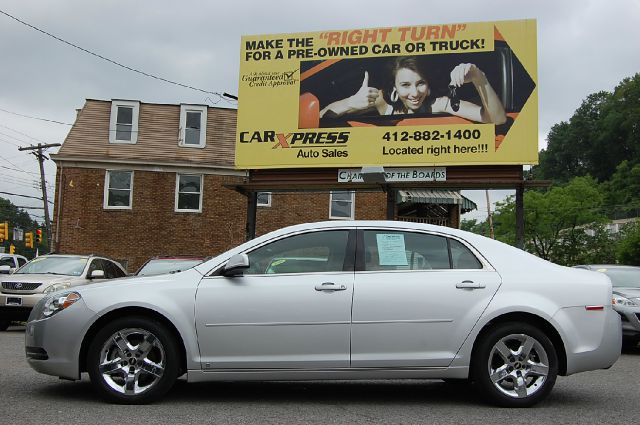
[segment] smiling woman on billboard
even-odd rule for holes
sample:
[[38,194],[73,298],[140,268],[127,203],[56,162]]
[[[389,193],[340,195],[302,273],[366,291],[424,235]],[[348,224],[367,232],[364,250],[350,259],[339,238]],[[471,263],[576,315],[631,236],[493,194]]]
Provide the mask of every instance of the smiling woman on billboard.
[[[461,63],[451,71],[448,96],[433,97],[427,76],[417,57],[408,56],[392,59],[385,89],[370,88],[368,71],[365,71],[362,85],[354,95],[331,103],[320,111],[320,117],[328,116],[337,117],[347,114],[357,114],[375,109],[380,115],[449,113],[476,122],[502,124],[507,120],[503,105],[485,75],[475,64]],[[457,96],[457,89],[466,83],[473,83],[481,100],[482,106],[465,100],[460,100]]]

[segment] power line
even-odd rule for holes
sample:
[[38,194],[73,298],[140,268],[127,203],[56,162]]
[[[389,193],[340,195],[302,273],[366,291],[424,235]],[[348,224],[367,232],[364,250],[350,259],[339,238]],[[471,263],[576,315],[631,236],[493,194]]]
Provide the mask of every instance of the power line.
[[115,65],[136,73],[168,83],[208,94],[212,94],[228,102],[227,96],[232,99],[236,97],[225,93],[213,92],[185,84],[163,78],[137,69],[128,66],[89,50],[72,43],[43,30],[17,18],[0,9],[0,13],[30,28],[48,36],[58,41]]
[[22,114],[6,110],[0,107],[0,111],[18,116],[24,117],[28,118],[42,121],[55,123],[64,125],[68,125],[70,126],[73,124],[58,121],[54,120],[37,117]]
[[[35,172],[31,172],[19,169],[8,167],[0,165],[0,169],[1,168],[13,171],[25,173],[30,174],[38,175],[39,174]],[[7,161],[7,162],[9,161],[5,158],[1,158]]]
[[[0,190],[0,194],[4,194],[22,197],[34,199],[42,201],[42,198],[37,197],[33,196],[19,194],[1,191]],[[52,204],[54,203],[50,201],[47,203]]]
[[[0,127],[10,130],[14,132],[22,135],[34,141],[45,143],[44,141],[38,139],[31,136],[27,134],[9,127],[0,124]],[[0,133],[19,141],[21,141],[12,136],[4,134],[5,133]],[[27,143],[29,142],[25,142],[23,143]]]

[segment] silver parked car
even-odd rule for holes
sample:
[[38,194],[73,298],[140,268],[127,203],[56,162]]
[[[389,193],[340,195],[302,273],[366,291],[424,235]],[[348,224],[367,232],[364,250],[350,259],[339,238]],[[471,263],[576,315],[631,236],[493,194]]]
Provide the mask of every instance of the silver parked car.
[[10,275],[0,275],[0,330],[5,330],[11,321],[26,321],[34,305],[47,294],[60,290],[105,279],[122,277],[127,274],[118,263],[110,259],[91,255],[78,255],[48,254],[35,258]]
[[557,376],[610,367],[619,358],[621,342],[620,316],[611,308],[611,283],[605,275],[555,265],[497,241],[455,229],[419,224],[378,221],[335,221],[292,226],[256,238],[188,270],[173,274],[126,279],[106,284],[94,284],[49,295],[34,308],[25,332],[27,361],[38,372],[75,380],[86,370],[96,390],[108,400],[121,403],[145,403],[156,400],[170,389],[177,377],[186,373],[188,381],[436,378],[475,381],[482,395],[498,405],[520,407],[534,404],[549,395]]
[[640,342],[640,267],[620,265],[611,265],[603,264],[601,265],[580,265],[575,267],[580,268],[584,268],[606,274],[611,280],[613,287],[613,307],[621,316],[623,335],[623,342],[626,347],[631,348],[637,347]]

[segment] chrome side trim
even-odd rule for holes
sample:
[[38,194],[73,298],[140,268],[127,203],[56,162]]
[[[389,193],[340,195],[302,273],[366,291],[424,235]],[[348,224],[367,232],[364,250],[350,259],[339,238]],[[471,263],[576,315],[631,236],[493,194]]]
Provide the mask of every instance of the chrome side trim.
[[330,322],[262,322],[250,323],[209,323],[205,324],[205,327],[211,327],[252,326],[293,326],[324,325],[347,324],[352,323],[348,321],[332,321]]
[[368,321],[353,321],[352,324],[373,324],[396,323],[449,323],[455,321],[452,319],[417,319],[413,320],[390,320]]
[[325,369],[222,369],[188,370],[187,375],[187,382],[225,381],[253,381],[258,380],[265,381],[273,380],[283,381],[327,380],[380,379],[436,379],[445,378],[464,379],[468,377],[469,369],[466,365],[458,367],[424,367],[402,368],[347,368]]

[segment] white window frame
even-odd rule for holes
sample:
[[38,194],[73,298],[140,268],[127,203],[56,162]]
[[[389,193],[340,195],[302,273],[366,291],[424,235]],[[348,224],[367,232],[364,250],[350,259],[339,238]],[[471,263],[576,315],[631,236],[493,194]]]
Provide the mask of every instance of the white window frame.
[[[353,220],[355,216],[355,191],[331,191],[330,195],[329,210],[329,218],[339,220]],[[338,193],[336,192],[342,193],[346,192],[350,194],[351,198],[350,202],[351,204],[350,213],[350,217],[344,217],[332,216],[332,205],[334,201],[333,199],[334,193]],[[342,201],[344,200],[339,200]]]
[[[174,211],[181,213],[185,212],[187,213],[191,213],[195,212],[200,213],[202,212],[203,196],[203,186],[204,180],[202,174],[182,173],[176,173],[175,199],[175,204]],[[180,176],[198,176],[200,179],[200,192],[198,192],[199,196],[199,205],[198,209],[178,209],[179,194],[180,194],[179,190]],[[187,193],[196,193],[194,192],[184,192]]]
[[[131,210],[132,208],[133,197],[134,183],[134,170],[118,169],[107,169],[105,173],[105,179],[103,199],[103,208],[111,210]],[[129,172],[131,177],[130,178],[129,202],[129,206],[109,206],[108,201],[110,185],[110,176],[111,172]]]
[[[135,144],[137,143],[140,102],[136,101],[112,100],[109,130],[109,143],[116,144]],[[132,118],[131,140],[120,140],[116,139],[117,133],[117,122],[118,108],[120,107],[127,107],[133,109]]]
[[[207,111],[209,107],[202,105],[193,105],[181,104],[180,117],[179,146],[183,147],[200,148],[204,148],[206,144]],[[187,112],[201,112],[201,126],[200,131],[199,144],[186,144],[186,122]]]
[[[256,197],[256,205],[259,207],[271,207],[272,201],[272,193],[270,192],[257,192]],[[267,199],[269,200],[265,203],[260,203],[258,199],[258,195],[262,193],[263,194],[267,194]]]

